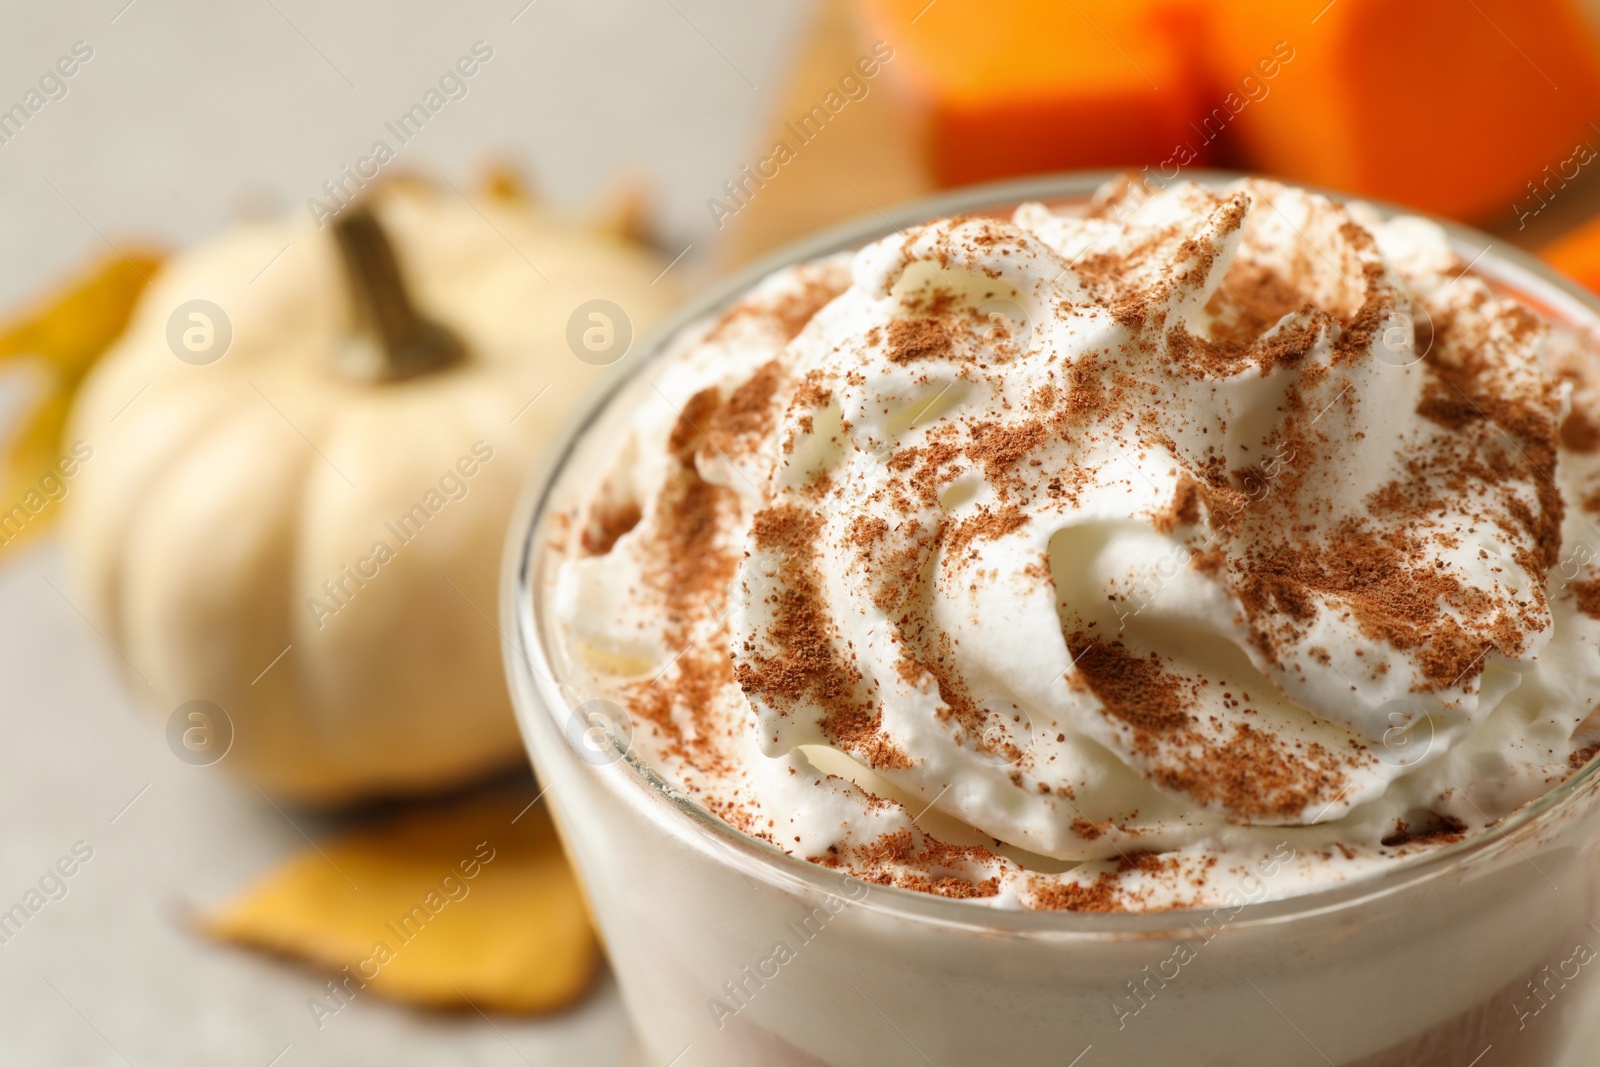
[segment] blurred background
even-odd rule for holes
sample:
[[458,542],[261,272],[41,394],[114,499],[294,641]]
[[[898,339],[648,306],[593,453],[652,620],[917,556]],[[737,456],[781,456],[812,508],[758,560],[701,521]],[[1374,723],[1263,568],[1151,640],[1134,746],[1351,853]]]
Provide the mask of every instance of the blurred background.
[[[1261,171],[1464,220],[1600,286],[1600,8],[1587,0],[1216,0],[1073,0],[993,6],[973,0],[505,0],[452,4],[110,0],[12,6],[0,40],[0,727],[0,1062],[77,1064],[632,1063],[628,1023],[538,802],[502,692],[495,572],[512,501],[541,447],[583,390],[626,368],[630,345],[685,296],[736,266],[816,229],[962,184],[1076,168],[1123,168],[1153,190],[1201,167]],[[426,940],[350,981],[377,929],[438,888]],[[421,323],[441,324],[495,368],[403,363]],[[372,456],[375,426],[407,442]],[[481,838],[498,857],[466,875]],[[354,351],[368,369],[328,370]],[[378,239],[351,220],[380,218]]]

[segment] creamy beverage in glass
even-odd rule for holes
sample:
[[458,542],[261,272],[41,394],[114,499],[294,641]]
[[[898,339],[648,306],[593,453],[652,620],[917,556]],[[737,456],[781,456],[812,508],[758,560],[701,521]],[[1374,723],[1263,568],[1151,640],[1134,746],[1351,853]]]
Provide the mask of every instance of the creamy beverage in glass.
[[975,191],[800,252],[692,308],[582,427],[537,493],[511,547],[512,676],[535,762],[597,914],[641,1039],[656,1063],[1114,1063],[1551,1064],[1568,1062],[1597,949],[1591,712],[1600,701],[1600,365],[1591,304],[1537,268],[1437,223],[1258,179],[1209,179],[1156,189],[1125,182]]

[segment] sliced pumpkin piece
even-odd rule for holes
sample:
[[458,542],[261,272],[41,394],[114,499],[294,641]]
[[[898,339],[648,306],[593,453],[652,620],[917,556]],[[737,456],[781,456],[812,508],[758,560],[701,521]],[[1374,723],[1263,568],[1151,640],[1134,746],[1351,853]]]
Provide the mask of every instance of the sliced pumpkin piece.
[[1198,139],[1189,122],[1199,119],[1205,94],[1197,49],[1197,7],[1174,0],[1022,0],[1001,5],[948,0],[868,0],[869,36],[883,39],[895,52],[883,68],[909,99],[924,132],[928,162],[939,185],[954,185],[1029,172],[1160,163],[1179,152],[1178,166],[1202,162],[1181,149]]
[[1283,71],[1269,83],[1269,95],[1238,113],[1231,129],[1252,168],[1473,221],[1509,215],[1517,201],[1531,197],[1530,185],[1570,156],[1578,144],[1598,137],[1588,121],[1600,113],[1600,45],[1579,0],[1419,0],[1395,3],[1384,0],[1219,0],[1211,9],[1210,61],[1215,83],[1235,82],[1266,56],[1281,62]]
[[1596,217],[1539,251],[1541,257],[1552,266],[1595,292],[1600,293],[1600,217]]

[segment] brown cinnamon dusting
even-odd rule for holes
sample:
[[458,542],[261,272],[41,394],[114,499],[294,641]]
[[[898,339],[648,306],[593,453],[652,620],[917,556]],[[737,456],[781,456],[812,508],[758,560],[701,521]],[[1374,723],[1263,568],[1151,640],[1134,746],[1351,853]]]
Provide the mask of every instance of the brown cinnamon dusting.
[[860,695],[864,681],[858,669],[835,649],[834,633],[816,571],[814,558],[822,525],[822,516],[795,505],[779,505],[758,510],[751,525],[751,541],[757,550],[778,555],[776,588],[762,597],[775,605],[774,622],[766,633],[772,655],[751,650],[736,666],[735,677],[747,696],[767,703],[786,714],[802,701],[813,702],[824,710],[821,726],[831,739],[877,768],[911,766],[909,759],[879,732],[877,703]]
[[1167,672],[1158,653],[1136,656],[1120,639],[1109,644],[1079,630],[1066,639],[1076,667],[1072,680],[1094,692],[1105,713],[1128,728],[1133,752],[1146,758],[1146,773],[1161,786],[1184,793],[1202,805],[1215,806],[1246,819],[1296,817],[1311,804],[1336,798],[1346,781],[1344,761],[1315,742],[1290,751],[1283,742],[1249,724],[1236,722],[1227,734],[1195,715],[1201,682]]
[[954,525],[944,526],[943,549],[950,557],[959,557],[975,540],[1000,538],[1026,525],[1030,516],[1019,506],[1013,505],[997,510],[982,508],[977,514]]
[[724,530],[739,506],[736,492],[704,481],[694,467],[694,454],[706,442],[701,427],[710,424],[722,402],[714,387],[696,394],[685,406],[671,432],[668,443],[678,463],[661,490],[653,510],[654,524],[644,528],[655,540],[641,549],[653,565],[645,572],[649,595],[658,603],[664,621],[666,640],[682,653],[659,679],[626,687],[630,708],[656,724],[675,753],[687,755],[675,711],[682,710],[697,722],[710,712],[717,693],[732,676],[725,656],[707,655],[700,643],[706,639],[694,629],[705,616],[706,606],[723,602],[737,569],[738,557],[724,541]]
[[1197,525],[1200,520],[1200,505],[1202,497],[1202,488],[1200,483],[1186,472],[1180,472],[1172,501],[1166,510],[1154,517],[1153,526],[1159,532],[1168,534],[1180,527]]
[[771,429],[777,417],[775,398],[784,377],[779,360],[773,359],[763,364],[718,407],[705,428],[706,446],[716,452],[732,457],[751,452]]
[[1573,593],[1578,607],[1580,611],[1591,618],[1600,619],[1600,579],[1574,582],[1568,584]]
[[795,338],[819,311],[844,291],[845,285],[843,279],[808,277],[803,280],[800,292],[785,294],[772,310],[786,341]]
[[771,329],[784,343],[795,338],[818,312],[844,291],[849,282],[848,268],[821,264],[807,264],[798,268],[790,283],[795,288],[785,288],[774,296],[762,295],[741,300],[729,307],[707,333],[707,341],[728,341],[740,327]]
[[946,358],[952,354],[952,345],[950,336],[940,318],[930,317],[898,318],[889,325],[887,358],[892,362],[903,363],[936,358]]
[[979,422],[970,429],[970,441],[965,448],[966,455],[975,461],[983,464],[990,480],[1002,481],[1007,473],[1019,463],[1033,454],[1049,438],[1047,428],[1042,421],[1033,420],[1020,425],[1008,425],[997,422]]
[[1443,689],[1481,674],[1486,652],[1496,648],[1513,657],[1520,651],[1523,635],[1512,622],[1501,628],[1490,625],[1485,636],[1440,613],[1443,605],[1458,607],[1466,618],[1492,625],[1495,616],[1468,587],[1433,564],[1434,553],[1402,531],[1383,536],[1375,534],[1364,519],[1343,522],[1326,544],[1274,545],[1246,553],[1240,565],[1240,594],[1248,612],[1257,619],[1254,635],[1257,644],[1267,656],[1279,657],[1285,628],[1274,628],[1269,620],[1275,615],[1287,623],[1290,634],[1315,617],[1323,604],[1336,604],[1351,613],[1364,635],[1412,653],[1430,687]]
[[618,501],[602,498],[590,507],[580,538],[581,551],[589,555],[605,555],[613,549],[618,539],[636,527],[643,515],[638,502],[630,499]]
[[1301,287],[1275,270],[1245,258],[1238,258],[1231,266],[1205,309],[1211,320],[1211,339],[1224,349],[1245,350],[1284,316],[1294,312],[1314,310],[1314,306],[1307,301]]
[[1127,884],[1131,872],[1153,877],[1178,871],[1179,864],[1175,858],[1166,858],[1147,852],[1124,853],[1114,869],[1099,871],[1092,880],[1049,881],[1034,879],[1030,887],[1030,904],[1039,909],[1105,913],[1134,910],[1140,895]]
[[1560,441],[1563,448],[1581,454],[1591,454],[1600,451],[1600,423],[1588,412],[1579,409],[1575,406],[1561,426]]
[[812,862],[831,867],[848,866],[854,874],[869,882],[958,899],[991,897],[999,893],[999,877],[975,877],[984,867],[996,859],[994,853],[980,846],[960,846],[946,843],[918,831],[900,830],[854,847],[845,865],[838,856],[811,857]]

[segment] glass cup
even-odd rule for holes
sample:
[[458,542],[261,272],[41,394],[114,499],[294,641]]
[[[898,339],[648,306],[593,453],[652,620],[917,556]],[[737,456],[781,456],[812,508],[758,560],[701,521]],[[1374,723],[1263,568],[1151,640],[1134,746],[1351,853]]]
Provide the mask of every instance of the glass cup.
[[[627,360],[628,367],[559,440],[527,495],[507,547],[504,613],[508,668],[521,726],[566,848],[587,890],[625,1002],[649,1063],[674,1067],[828,1065],[1275,1065],[1526,1067],[1585,1063],[1580,1023],[1592,1013],[1600,955],[1600,861],[1596,762],[1487,832],[1403,861],[1352,884],[1282,900],[1267,900],[1269,878],[1244,877],[1218,908],[1129,914],[1009,911],[869,884],[800,860],[728,826],[664,780],[632,749],[626,712],[580,688],[551,603],[562,513],[588,492],[647,385],[645,372],[678,334],[724,307],[776,268],[863,245],[908,224],[957,213],[1004,215],[1025,199],[1065,208],[1081,205],[1110,174],[1086,174],[995,184],[925,200],[795,245],[695,300]],[[1470,230],[1442,222],[1472,272],[1547,317],[1588,329],[1600,326],[1600,302],[1529,257]],[[1237,176],[1210,172],[1192,179],[1214,186]]]

